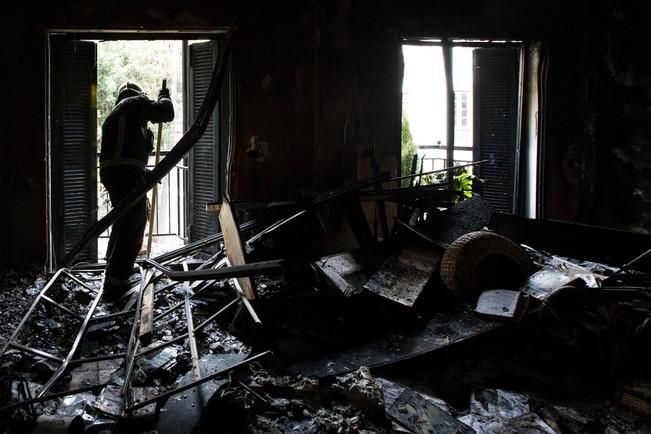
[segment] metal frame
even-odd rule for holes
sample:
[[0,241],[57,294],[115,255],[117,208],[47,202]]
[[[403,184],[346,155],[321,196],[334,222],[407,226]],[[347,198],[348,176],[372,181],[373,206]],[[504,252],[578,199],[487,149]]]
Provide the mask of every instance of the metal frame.
[[[255,323],[261,324],[260,318],[244,295],[236,279],[231,276],[243,273],[242,267],[228,267],[236,270],[229,270],[224,267],[230,265],[226,257],[218,260],[223,251],[212,256],[193,271],[188,271],[187,260],[183,259],[190,252],[200,249],[208,243],[214,243],[223,238],[220,234],[164,255],[165,261],[170,262],[182,259],[185,272],[179,273],[194,274],[192,284],[184,284],[186,290],[183,301],[168,309],[154,318],[154,322],[163,318],[184,305],[187,324],[187,332],[161,344],[141,348],[138,336],[141,325],[140,321],[144,289],[163,275],[156,272],[156,268],[172,271],[150,259],[140,266],[141,281],[137,291],[135,308],[128,307],[120,312],[92,317],[103,294],[103,289],[97,290],[72,273],[95,274],[102,273],[103,269],[98,266],[88,265],[75,269],[61,268],[51,278],[38,295],[0,353],[0,359],[10,347],[58,362],[60,365],[35,397],[3,407],[0,412],[6,411],[31,404],[87,391],[94,391],[108,386],[108,384],[99,384],[70,391],[46,394],[70,365],[124,358],[125,376],[119,392],[123,399],[119,417],[129,416],[132,412],[149,404],[196,386],[226,373],[238,367],[271,353],[269,351],[258,354],[209,376],[202,378],[199,363],[199,355],[196,334],[232,307],[237,306],[236,318],[241,310],[246,309]],[[160,350],[188,338],[191,353],[194,382],[151,399],[134,405],[132,401],[131,380],[136,359]],[[81,327],[66,356],[62,357],[18,343],[15,339],[41,301],[48,302],[81,322]],[[122,353],[86,357],[74,358],[84,337],[89,324],[113,320],[132,315],[132,321],[127,350]],[[192,311],[191,299],[211,288],[214,283],[229,277],[236,295],[234,299],[215,312],[195,327]],[[89,296],[94,297],[85,316],[81,316],[47,296],[47,291],[62,277],[69,279],[89,292]],[[155,291],[155,295],[178,285],[174,284]],[[271,261],[274,271],[283,261]],[[254,222],[243,225],[247,228],[253,227]],[[248,267],[255,267],[256,264],[248,264]],[[103,288],[103,277],[99,283]],[[194,288],[198,288],[197,292],[191,293]]]
[[245,277],[281,271],[285,261],[281,259],[279,260],[271,260],[252,263],[241,265],[229,266],[225,268],[206,269],[187,271],[174,271],[153,260],[148,259],[144,262],[157,269],[173,280],[178,281],[191,281],[213,279],[223,279],[233,277]]
[[[213,245],[223,240],[223,235],[220,231],[219,233],[191,243],[169,252],[165,253],[153,258],[154,261],[165,264],[174,260],[182,256],[186,256]],[[258,221],[252,220],[239,225],[239,229],[241,232],[251,230],[259,225]]]
[[170,391],[166,392],[148,400],[146,400],[127,408],[125,412],[130,413],[138,409],[143,408],[151,404],[165,400],[172,396],[195,387],[199,385],[212,380],[230,372],[237,368],[247,365],[265,356],[272,354],[272,351],[265,351],[250,357],[242,361],[234,363],[233,365],[193,382]]
[[[69,391],[45,395],[66,370],[71,365],[123,358],[125,367],[125,379],[119,391],[124,400],[121,416],[128,416],[131,412],[152,402],[156,402],[210,380],[270,353],[269,351],[256,355],[205,378],[201,377],[198,348],[195,334],[210,324],[218,317],[235,305],[244,306],[256,324],[262,323],[244,295],[238,288],[236,279],[232,279],[236,297],[195,327],[192,314],[191,299],[211,286],[217,280],[207,281],[196,281],[191,285],[185,284],[187,290],[183,301],[157,317],[154,321],[162,318],[180,307],[185,306],[187,325],[187,332],[161,344],[140,349],[138,335],[140,325],[140,315],[144,288],[155,281],[157,277],[155,268],[141,269],[141,282],[137,297],[136,309],[93,318],[93,314],[102,296],[103,290],[94,292],[94,298],[82,323],[79,331],[65,358],[23,345],[14,340],[28,320],[38,304],[43,300],[51,303],[46,293],[61,276],[69,277],[70,269],[59,269],[41,291],[20,323],[16,328],[0,354],[0,359],[9,347],[55,361],[61,364],[35,397],[3,407],[0,412],[4,412],[15,408],[79,393],[101,389],[109,384],[100,384]],[[195,382],[158,396],[148,401],[132,405],[131,380],[136,359],[159,350],[186,339],[189,340]],[[127,351],[123,353],[111,354],[92,357],[73,359],[90,323],[125,316],[132,313],[133,318]],[[209,283],[194,294],[191,294],[191,288],[202,283]],[[216,269],[228,264],[226,258],[213,265]],[[214,256],[201,266],[206,267],[214,261]],[[69,314],[73,312],[63,306]]]
[[[443,42],[442,49],[443,59],[443,63],[445,74],[446,100],[447,104],[447,123],[446,154],[447,162],[446,166],[449,168],[454,166],[454,155],[455,133],[456,120],[455,97],[453,77],[453,44],[447,37]],[[450,191],[454,191],[454,178],[450,172],[447,172],[447,175]]]
[[446,41],[454,46],[467,47],[476,47],[480,48],[489,47],[518,47],[522,45],[524,41],[518,40],[511,40],[473,39],[454,37],[439,37],[435,38],[423,37],[402,37],[402,45],[431,46],[442,46]]
[[189,27],[182,29],[171,29],[167,28],[153,29],[146,29],[134,27],[126,27],[107,29],[103,29],[88,27],[53,27],[46,30],[48,36],[74,35],[75,36],[83,35],[87,39],[96,39],[111,40],[115,35],[115,39],[129,39],[128,36],[137,36],[133,39],[196,39],[213,38],[217,35],[225,35],[228,31],[228,27]]
[[128,343],[127,351],[125,357],[125,375],[120,393],[125,400],[127,406],[130,405],[132,397],[131,392],[131,378],[134,364],[139,344],[138,333],[139,335],[141,309],[143,300],[144,290],[151,282],[153,279],[155,271],[151,269],[144,272],[141,268],[141,282],[136,305],[132,327]]
[[[14,330],[0,353],[0,359],[6,354],[7,349],[11,347],[20,351],[31,353],[60,363],[56,370],[38,392],[37,398],[42,398],[66,370],[68,366],[71,362],[84,336],[96,308],[103,294],[103,289],[97,291],[82,283],[84,287],[89,288],[95,297],[88,307],[88,310],[85,316],[80,318],[78,315],[56,302],[46,295],[48,291],[61,276],[65,276],[77,282],[80,280],[72,275],[69,269],[62,268],[55,273],[39,293],[19,324]],[[16,338],[30,318],[36,307],[41,301],[43,300],[63,310],[68,314],[74,316],[82,321],[78,334],[76,336],[65,357],[60,357],[38,349],[27,346],[15,341]]]

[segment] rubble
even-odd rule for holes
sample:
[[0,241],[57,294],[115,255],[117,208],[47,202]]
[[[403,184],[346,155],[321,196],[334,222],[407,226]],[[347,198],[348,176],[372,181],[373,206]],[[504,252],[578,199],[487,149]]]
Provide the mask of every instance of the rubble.
[[[191,311],[180,311],[184,320],[179,322],[179,315],[160,315],[171,311],[163,307],[184,299],[187,305],[187,291],[173,293],[168,284],[151,286],[160,296],[161,308],[157,311],[159,323],[154,334],[155,338],[147,348],[138,348],[137,337],[141,299],[134,293],[135,305],[128,299],[112,304],[101,303],[101,279],[88,278],[98,271],[91,270],[61,269],[42,286],[20,324],[5,341],[3,362],[8,367],[5,376],[28,375],[32,380],[31,386],[23,393],[14,392],[14,401],[6,402],[1,411],[14,411],[14,417],[22,413],[21,407],[38,405],[42,412],[59,407],[61,418],[69,416],[72,406],[77,415],[84,414],[89,423],[98,417],[112,419],[130,418],[156,414],[157,403],[176,393],[174,384],[178,376],[185,373],[191,363],[183,344],[183,339],[203,332],[219,313],[224,311],[240,297],[215,312],[213,307],[208,318],[189,333],[182,333]],[[230,335],[211,333],[212,340],[224,342],[221,346],[213,345],[211,352],[216,353],[220,348],[224,351],[248,353]],[[240,358],[230,366],[222,366],[220,372],[205,372],[205,378],[179,386],[179,390],[212,380],[245,361]],[[160,279],[152,270],[142,273],[141,288]],[[12,422],[22,424],[28,421],[22,416]],[[33,423],[45,424],[34,418]],[[200,313],[199,318],[206,319],[205,315]],[[219,299],[217,305],[224,304]]]
[[438,264],[440,260],[440,254],[433,249],[417,249],[413,248],[403,248],[399,254],[391,255],[367,281],[364,288],[383,297],[409,307],[413,306],[436,270]]
[[456,420],[452,414],[429,400],[407,388],[405,388],[388,410],[388,414],[395,420],[414,433],[421,434],[427,433],[456,434],[471,433],[474,431],[470,427]]
[[225,432],[277,433],[290,432],[318,433],[327,432],[355,433],[360,432],[389,432],[387,422],[384,417],[381,390],[367,369],[363,368],[353,373],[335,379],[331,382],[305,378],[300,376],[287,376],[277,377],[271,372],[253,366],[250,372],[245,379],[226,387],[220,394],[217,406],[232,409],[237,408],[237,414],[241,415],[239,420],[244,426],[228,428],[230,423],[225,423]]
[[638,380],[629,384],[622,385],[618,388],[617,393],[619,402],[624,406],[644,415],[644,416],[651,417],[651,383],[643,380]]
[[510,319],[518,321],[525,315],[528,305],[528,297],[526,293],[518,291],[497,289],[484,291],[479,296],[475,309],[476,313],[486,318],[498,320],[506,320]]
[[[649,403],[646,340],[651,329],[650,275],[634,268],[649,256],[639,251],[620,263],[601,263],[596,257],[578,258],[549,253],[525,242],[518,244],[486,228],[490,213],[477,197],[453,207],[444,187],[436,187],[436,195],[421,198],[415,186],[386,195],[375,186],[392,178],[382,175],[296,203],[283,218],[263,218],[238,225],[232,209],[230,231],[138,263],[132,290],[115,303],[105,303],[101,296],[103,270],[100,264],[59,269],[54,275],[6,275],[0,300],[7,302],[10,327],[1,325],[3,340],[0,412],[5,416],[5,431],[22,431],[55,423],[78,426],[81,420],[86,431],[113,431],[126,421],[134,431],[174,432],[219,427],[225,432],[582,432],[645,426]],[[349,206],[361,196],[399,201],[400,215],[388,239],[381,239],[351,214],[345,217],[359,248],[336,252],[322,250],[329,232],[317,223],[319,205],[338,200]],[[511,262],[494,261],[498,245],[507,248]],[[586,399],[559,399],[569,390],[582,391]],[[589,385],[591,376],[609,379],[598,386]],[[233,239],[242,249],[232,264]],[[462,268],[470,260],[472,269]]]
[[56,416],[42,415],[37,418],[35,427],[33,432],[36,434],[43,434],[55,432],[61,432],[73,434],[79,434],[84,432],[84,424],[82,418],[79,416]]
[[555,432],[539,416],[531,412],[529,400],[526,396],[498,389],[488,389],[473,393],[471,399],[469,414],[458,419],[472,428],[479,434],[488,434],[510,432],[531,432],[552,434]]
[[345,296],[359,295],[363,292],[364,286],[369,280],[372,273],[376,271],[384,259],[381,252],[371,249],[349,252],[345,252],[327,256],[319,259],[314,264],[323,274],[328,279],[328,283],[333,286]]

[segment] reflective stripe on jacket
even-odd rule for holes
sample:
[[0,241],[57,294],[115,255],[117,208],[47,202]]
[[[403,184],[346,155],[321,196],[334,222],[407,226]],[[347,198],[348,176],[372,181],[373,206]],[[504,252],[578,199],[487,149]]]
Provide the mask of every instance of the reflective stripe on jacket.
[[168,122],[174,119],[174,111],[172,102],[167,96],[159,97],[156,102],[143,95],[126,98],[116,105],[105,121],[102,127],[102,143],[100,153],[100,168],[118,165],[130,165],[144,168],[147,163],[149,154],[153,149],[153,134],[147,126],[147,122]]

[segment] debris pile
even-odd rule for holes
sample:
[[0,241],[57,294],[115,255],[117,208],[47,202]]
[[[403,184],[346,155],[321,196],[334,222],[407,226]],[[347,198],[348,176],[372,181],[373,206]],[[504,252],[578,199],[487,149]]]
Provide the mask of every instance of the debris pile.
[[[651,304],[646,264],[650,251],[635,251],[627,261],[609,262],[593,256],[563,255],[563,251],[501,234],[489,205],[478,196],[458,203],[448,185],[412,186],[386,191],[375,187],[389,177],[384,176],[281,206],[222,202],[218,208],[222,232],[163,255],[138,260],[131,290],[113,304],[102,300],[103,265],[83,264],[61,269],[49,277],[7,278],[3,285],[15,285],[32,306],[16,308],[8,299],[13,329],[7,326],[1,356],[0,407],[8,431],[23,431],[58,422],[92,431],[119,430],[126,423],[131,431],[179,432],[195,426],[208,431],[218,423],[222,432],[480,432],[580,432],[618,426],[620,409],[650,415],[647,370]],[[593,401],[580,404],[557,398],[566,385],[590,392],[581,375],[604,379]],[[398,202],[398,209],[393,225],[383,218],[368,226],[361,203],[366,197],[376,208],[374,215],[385,216],[384,199]],[[321,214],[336,215],[334,203],[344,207],[338,228],[330,227]],[[553,364],[560,357],[566,361],[591,367],[575,366],[565,378]],[[612,420],[597,417],[594,409],[605,412]]]
[[[134,280],[134,287],[115,303],[105,303],[101,298],[103,266],[86,266],[60,269],[45,284],[40,277],[34,282],[41,288],[23,318],[3,343],[2,358],[3,374],[1,380],[3,403],[2,411],[11,414],[5,429],[20,431],[70,418],[87,429],[96,429],[97,424],[114,427],[125,418],[141,421],[144,429],[154,423],[159,410],[157,403],[222,376],[231,370],[267,354],[263,352],[251,357],[251,348],[214,322],[220,315],[241,304],[242,295],[226,281],[196,282],[192,285],[180,284],[149,268],[140,272],[140,278]],[[148,288],[152,296],[152,304],[147,307],[142,304]],[[196,297],[209,286],[214,286],[210,297]],[[200,263],[197,268],[208,267],[210,261]],[[189,371],[193,371],[191,377],[180,382]],[[150,327],[148,333],[143,333],[148,322]],[[187,266],[188,257],[182,259]]]

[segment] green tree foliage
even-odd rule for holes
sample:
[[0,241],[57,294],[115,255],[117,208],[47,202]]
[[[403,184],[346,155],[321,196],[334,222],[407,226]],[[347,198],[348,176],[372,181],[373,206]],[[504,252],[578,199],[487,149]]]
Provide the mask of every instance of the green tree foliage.
[[[403,112],[402,117],[401,146],[401,175],[411,174],[411,167],[414,156],[417,155],[417,148],[412,136],[408,119]],[[455,202],[473,197],[473,181],[475,178],[467,168],[461,168],[453,170],[453,188],[458,194]],[[446,182],[447,176],[447,172],[442,172],[420,177],[420,184],[423,185]],[[402,181],[402,186],[408,186],[410,180],[406,179]],[[421,169],[417,166],[417,170]]]
[[182,128],[180,104],[182,96],[182,41],[159,41],[124,40],[98,42],[97,95],[98,125],[98,144],[101,140],[101,126],[114,106],[119,86],[129,80],[138,82],[144,89],[150,98],[156,98],[163,79],[167,79],[172,98],[175,104],[176,114],[175,128],[164,127],[165,142],[169,147],[171,130]]
[[[402,118],[401,145],[401,174],[406,175],[411,173],[411,167],[412,161],[417,152],[416,144],[413,140],[408,119],[407,118],[405,113],[403,111]],[[409,179],[405,179],[402,183],[404,187],[409,184]]]

